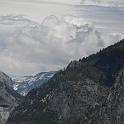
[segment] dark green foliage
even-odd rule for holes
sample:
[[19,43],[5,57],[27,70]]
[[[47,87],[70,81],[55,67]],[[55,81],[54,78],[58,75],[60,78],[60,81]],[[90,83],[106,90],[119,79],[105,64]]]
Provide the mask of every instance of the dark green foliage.
[[[31,113],[30,115],[28,110],[28,113],[22,114],[21,117],[19,113],[18,112],[17,116],[13,117],[15,118],[13,119],[12,120],[17,123],[23,122],[27,122],[30,123],[31,122],[33,124],[60,124],[61,121],[59,121],[57,115],[53,112],[47,111],[49,112],[44,112],[40,111],[36,112],[31,111]],[[11,118],[9,121],[11,122]]]

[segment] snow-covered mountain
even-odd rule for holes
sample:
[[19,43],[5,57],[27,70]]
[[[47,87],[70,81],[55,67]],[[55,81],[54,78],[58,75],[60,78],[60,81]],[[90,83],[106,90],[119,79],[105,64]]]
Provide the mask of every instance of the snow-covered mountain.
[[18,92],[19,93],[24,96],[28,94],[27,93],[31,90],[39,87],[43,84],[47,82],[50,78],[52,78],[55,73],[55,71],[51,71],[49,72],[42,72],[37,74],[33,76],[15,76],[12,78],[14,82],[13,81],[13,86],[14,90]]

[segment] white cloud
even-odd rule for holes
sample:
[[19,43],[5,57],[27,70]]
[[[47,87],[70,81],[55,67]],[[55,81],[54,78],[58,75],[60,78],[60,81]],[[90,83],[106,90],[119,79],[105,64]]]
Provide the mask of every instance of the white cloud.
[[[71,16],[67,16],[60,18],[60,19],[55,16],[50,16],[45,18],[43,22],[40,24],[36,22],[34,22],[22,16],[0,16],[0,59],[1,57],[0,66],[1,64],[0,69],[8,73],[21,75],[25,75],[35,73],[39,71],[53,70],[62,68],[67,64],[68,64],[70,60],[82,58],[84,56],[86,56],[104,47],[109,45],[113,42],[115,42],[121,39],[121,35],[122,34],[101,32],[99,29],[92,25],[92,23],[88,24],[87,22],[82,21],[82,19],[80,18],[75,17]],[[73,21],[68,21],[71,20]]]
[[[81,58],[99,50],[99,49],[109,45],[117,41],[123,37],[124,27],[124,1],[122,0],[62,0],[20,0],[0,0],[0,59],[1,57],[0,65],[0,69],[8,73],[16,74],[21,75],[25,75],[35,73],[39,71],[52,70],[62,68],[69,63],[70,60],[75,59]],[[83,5],[79,3],[82,1]],[[26,15],[24,16],[19,16],[20,15]],[[12,16],[16,14],[17,16]]]

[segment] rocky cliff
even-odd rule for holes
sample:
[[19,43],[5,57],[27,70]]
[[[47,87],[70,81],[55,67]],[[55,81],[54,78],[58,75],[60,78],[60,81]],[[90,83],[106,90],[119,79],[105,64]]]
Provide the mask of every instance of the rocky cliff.
[[0,124],[4,124],[7,120],[11,111],[13,110],[13,108],[17,106],[20,102],[22,98],[19,94],[14,91],[12,87],[12,82],[13,82],[10,77],[5,74],[6,73],[0,72]]
[[101,51],[86,58],[81,59],[78,61],[74,61],[69,64],[66,69],[58,72],[53,78],[49,80],[47,84],[45,84],[37,90],[32,90],[26,97],[23,103],[15,109],[9,118],[7,124],[124,124],[124,40],[123,40]]

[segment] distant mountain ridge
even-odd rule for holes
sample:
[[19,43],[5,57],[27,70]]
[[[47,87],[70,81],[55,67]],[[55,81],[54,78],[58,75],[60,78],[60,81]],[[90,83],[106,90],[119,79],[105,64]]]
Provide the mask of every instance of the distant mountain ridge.
[[14,82],[13,81],[13,86],[14,90],[15,90],[19,93],[24,96],[28,94],[27,93],[33,89],[40,87],[42,84],[46,83],[49,79],[53,77],[53,75],[57,72],[53,71],[49,71],[51,72],[42,72],[37,74],[33,76],[22,76],[20,77],[16,76],[12,78]]
[[42,85],[39,89],[33,90],[27,95],[23,103],[15,109],[9,118],[7,124],[124,124],[124,39],[119,42],[102,50],[101,51],[86,58],[81,59],[78,61],[74,61],[69,64],[66,69],[60,71],[55,74],[47,83]]

